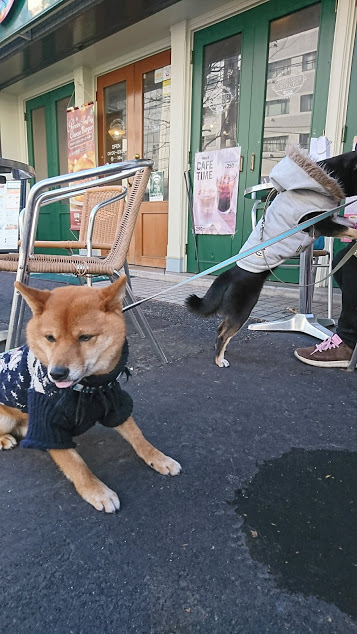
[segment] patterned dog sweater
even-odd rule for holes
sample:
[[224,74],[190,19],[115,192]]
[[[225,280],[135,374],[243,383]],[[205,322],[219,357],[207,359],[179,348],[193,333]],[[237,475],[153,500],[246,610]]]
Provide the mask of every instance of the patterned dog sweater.
[[0,403],[28,413],[29,419],[28,431],[20,446],[28,448],[37,448],[42,450],[75,448],[73,437],[85,432],[97,422],[109,427],[114,427],[125,422],[132,413],[133,402],[129,394],[121,389],[118,379],[123,374],[130,375],[126,367],[128,356],[128,343],[125,339],[121,357],[116,367],[109,374],[86,377],[77,384],[68,388],[58,388],[48,377],[47,368],[40,363],[26,345],[0,355]]

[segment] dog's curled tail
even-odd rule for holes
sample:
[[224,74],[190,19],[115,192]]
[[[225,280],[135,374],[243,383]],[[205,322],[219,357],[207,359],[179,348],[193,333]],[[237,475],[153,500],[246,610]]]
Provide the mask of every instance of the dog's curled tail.
[[229,285],[228,275],[224,273],[216,278],[216,279],[203,298],[199,298],[197,295],[193,294],[186,298],[185,302],[186,306],[190,312],[206,317],[213,315],[218,311],[222,303],[224,295]]

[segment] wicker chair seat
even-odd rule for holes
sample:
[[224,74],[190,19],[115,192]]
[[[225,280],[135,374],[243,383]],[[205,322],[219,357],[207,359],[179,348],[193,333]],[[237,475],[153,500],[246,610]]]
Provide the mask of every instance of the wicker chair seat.
[[[107,258],[100,259],[97,257],[75,256],[38,254],[31,257],[28,262],[28,273],[70,273],[79,276],[90,274],[91,275],[103,275],[112,276],[114,272],[113,266],[106,262]],[[4,255],[0,254],[0,271],[17,272],[18,264],[18,254],[8,254]]]

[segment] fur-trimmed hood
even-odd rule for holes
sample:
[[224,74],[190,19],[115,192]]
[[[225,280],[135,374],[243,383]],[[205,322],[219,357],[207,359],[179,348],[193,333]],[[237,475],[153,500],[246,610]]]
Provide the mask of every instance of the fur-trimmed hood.
[[[270,174],[270,180],[278,191],[291,191],[301,189],[306,189],[327,195],[331,197],[338,202],[345,197],[344,191],[338,181],[332,177],[320,166],[310,158],[307,152],[295,145],[288,145],[286,149],[286,157],[279,162],[273,169]],[[292,169],[291,161],[296,165],[299,169]],[[294,176],[292,179],[292,171]]]

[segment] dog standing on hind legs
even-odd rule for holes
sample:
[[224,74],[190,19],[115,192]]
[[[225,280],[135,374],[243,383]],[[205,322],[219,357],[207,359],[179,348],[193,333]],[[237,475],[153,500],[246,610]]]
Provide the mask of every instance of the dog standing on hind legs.
[[148,465],[163,475],[178,475],[181,470],[179,463],[162,453],[147,441],[131,416],[132,398],[120,388],[117,377],[126,372],[128,351],[125,323],[122,310],[126,279],[124,275],[106,288],[72,287],[57,288],[53,291],[43,291],[15,283],[16,287],[31,308],[33,315],[27,326],[27,345],[0,355],[0,449],[12,449],[22,437],[22,447],[46,449],[67,478],[72,481],[80,496],[97,509],[112,513],[119,509],[119,497],[92,473],[75,449],[72,437],[83,433],[98,421],[119,433]]
[[186,299],[186,304],[191,312],[207,317],[220,313],[223,317],[218,327],[215,345],[215,363],[220,367],[229,367],[229,362],[224,356],[228,343],[232,338],[245,324],[259,298],[261,290],[266,279],[270,275],[270,270],[258,275],[242,269],[235,265],[217,277],[203,298],[192,295]]
[[[357,239],[357,230],[349,220],[335,215],[318,223],[315,230],[309,233],[302,231],[267,248],[243,259],[217,277],[203,298],[192,295],[186,299],[186,306],[192,312],[205,317],[220,313],[223,317],[218,327],[215,348],[215,363],[220,367],[228,367],[229,363],[225,358],[226,347],[231,339],[242,327],[247,320],[259,298],[263,286],[271,271],[288,259],[298,255],[314,242],[319,235]],[[335,208],[344,197],[357,195],[357,152],[351,152],[315,163],[298,146],[287,147],[287,156],[274,167],[270,175],[270,179],[278,193],[266,212],[263,240],[271,238],[326,210]],[[243,245],[241,252],[261,242],[261,220]]]

